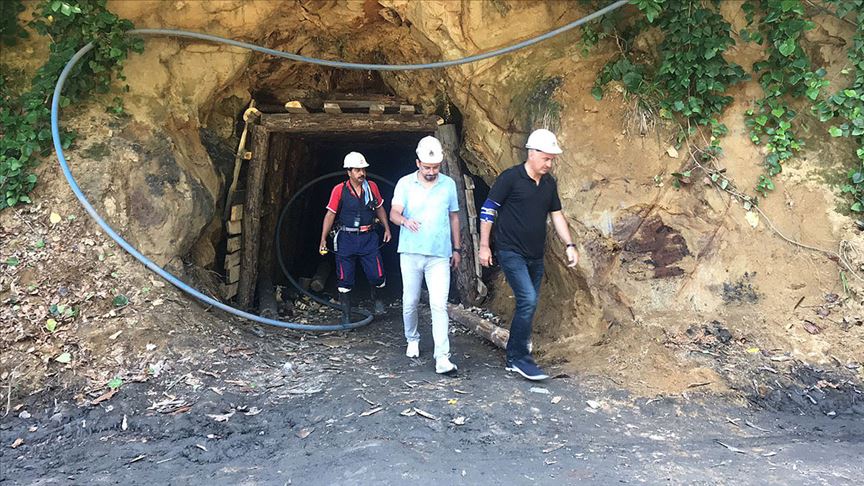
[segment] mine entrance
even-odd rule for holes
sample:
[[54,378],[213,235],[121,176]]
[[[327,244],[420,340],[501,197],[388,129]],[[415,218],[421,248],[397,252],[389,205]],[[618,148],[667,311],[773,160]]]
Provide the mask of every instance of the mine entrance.
[[[414,106],[381,98],[372,100],[332,100],[315,107],[296,100],[281,106],[262,106],[260,116],[249,126],[248,160],[240,178],[239,191],[229,205],[233,209],[227,217],[225,269],[226,285],[239,307],[256,310],[265,315],[279,315],[281,311],[276,295],[287,283],[278,261],[280,254],[289,273],[304,286],[335,295],[336,282],[332,254],[318,255],[318,245],[326,204],[333,186],[346,180],[342,159],[349,151],[361,152],[370,164],[368,171],[381,190],[385,209],[389,213],[394,184],[403,176],[416,171],[414,150],[419,139],[427,135],[436,135],[446,150],[442,170],[457,182],[462,218],[462,247],[466,249],[461,267],[454,273],[453,295],[465,302],[475,302],[481,292],[485,293],[474,254],[476,231],[472,178],[463,176],[462,164],[458,157],[458,133],[455,126],[443,124],[439,116],[415,114]],[[384,296],[389,301],[401,295],[401,280],[396,251],[400,229],[391,225],[393,241],[380,247],[388,281]],[[354,294],[361,298],[368,295],[368,284],[359,267]]]

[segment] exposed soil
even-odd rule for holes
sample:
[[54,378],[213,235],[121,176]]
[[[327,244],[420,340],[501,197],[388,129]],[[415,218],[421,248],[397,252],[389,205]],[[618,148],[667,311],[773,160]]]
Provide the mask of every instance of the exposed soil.
[[676,484],[854,484],[864,471],[864,423],[859,416],[798,415],[797,411],[764,411],[744,403],[738,407],[696,388],[675,397],[640,399],[586,374],[565,375],[557,365],[549,369],[558,376],[538,385],[507,374],[501,367],[502,352],[455,327],[452,343],[459,375],[447,378],[433,373],[430,330],[424,325],[420,359],[405,359],[398,310],[391,310],[384,319],[355,332],[308,335],[267,329],[262,332],[236,320],[220,331],[201,333],[197,352],[161,346],[153,350],[165,362],[158,375],[132,377],[105,399],[106,387],[86,393],[52,388],[15,401],[0,430],[3,484],[106,483],[139,484],[193,484],[210,481],[238,484],[398,484],[435,481],[456,484],[557,484],[582,481],[598,483],[667,481]]

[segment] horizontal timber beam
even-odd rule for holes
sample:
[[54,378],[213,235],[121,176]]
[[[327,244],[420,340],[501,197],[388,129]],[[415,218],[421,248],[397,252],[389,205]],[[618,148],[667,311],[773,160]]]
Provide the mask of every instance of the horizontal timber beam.
[[291,113],[278,113],[274,114],[263,114],[260,121],[262,126],[272,132],[309,133],[320,132],[341,133],[402,132],[434,132],[440,123],[440,117],[433,115],[404,115],[378,116],[372,117],[367,114],[343,114],[333,115],[326,113],[295,114]]

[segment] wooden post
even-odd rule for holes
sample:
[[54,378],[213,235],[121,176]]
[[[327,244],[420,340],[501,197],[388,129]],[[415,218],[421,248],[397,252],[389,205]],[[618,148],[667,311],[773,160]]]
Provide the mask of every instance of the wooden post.
[[237,297],[237,305],[242,308],[249,308],[253,301],[258,271],[257,262],[260,239],[260,226],[264,188],[264,179],[266,172],[269,147],[270,132],[261,125],[255,125],[252,130],[252,145],[253,157],[249,163],[249,172],[246,184],[246,198],[242,223],[243,230],[242,235],[243,240],[241,266]]
[[261,314],[276,315],[277,311],[272,276],[277,266],[275,258],[275,241],[276,227],[281,209],[280,205],[284,184],[284,180],[288,158],[290,139],[286,134],[272,134],[268,159],[268,166],[265,181],[263,205],[269,209],[261,216],[261,229],[260,248],[258,254],[258,283],[259,309]]
[[475,249],[470,228],[475,222],[467,217],[467,200],[465,194],[465,185],[458,159],[458,151],[459,143],[455,125],[448,124],[439,126],[436,134],[443,147],[444,159],[442,165],[442,171],[453,179],[456,184],[459,207],[460,232],[462,253],[462,259],[459,267],[456,271],[456,281],[462,302],[466,305],[476,305],[479,299],[477,280],[475,272],[475,262],[476,258]]

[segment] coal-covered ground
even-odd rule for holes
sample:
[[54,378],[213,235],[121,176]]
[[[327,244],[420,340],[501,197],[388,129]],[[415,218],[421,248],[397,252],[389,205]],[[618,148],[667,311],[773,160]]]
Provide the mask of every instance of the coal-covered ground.
[[[423,326],[420,359],[405,358],[399,307],[393,306],[385,317],[364,328],[350,332],[311,334],[256,328],[238,321],[232,329],[213,336],[197,353],[165,351],[165,365],[152,373],[124,381],[120,388],[97,390],[48,389],[11,403],[0,427],[0,481],[4,484],[281,484],[609,484],[616,483],[727,484],[859,484],[864,474],[864,418],[854,411],[829,415],[807,399],[792,406],[782,396],[802,396],[799,389],[784,390],[781,380],[763,395],[742,389],[738,397],[693,392],[670,397],[637,398],[601,379],[548,369],[558,377],[537,384],[504,372],[501,350],[454,325],[451,346],[459,371],[453,378],[435,374],[429,325]],[[831,378],[802,369],[796,373],[810,381]],[[770,398],[776,391],[777,403],[771,407]]]

